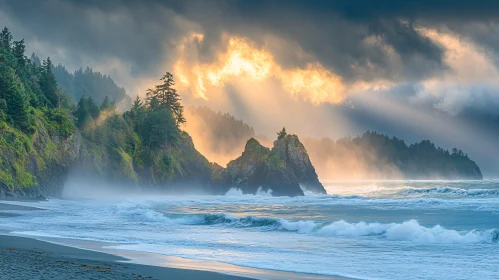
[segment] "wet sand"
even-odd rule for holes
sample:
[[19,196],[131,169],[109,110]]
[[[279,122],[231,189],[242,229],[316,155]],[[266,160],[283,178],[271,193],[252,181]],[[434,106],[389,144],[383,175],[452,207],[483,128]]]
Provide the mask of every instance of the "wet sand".
[[[110,244],[81,240],[69,240],[57,238],[35,238],[13,235],[7,230],[0,230],[0,280],[7,279],[53,279],[58,280],[73,279],[167,279],[192,280],[196,279],[221,280],[267,279],[272,280],[297,279],[322,280],[339,280],[344,278],[248,268],[210,261],[192,260],[153,254],[109,249]],[[19,214],[14,211],[45,211],[39,208],[16,204],[6,200],[5,203],[0,202],[0,223],[2,217],[15,217]]]
[[243,279],[251,279],[242,277],[221,274],[214,272],[171,268],[118,262],[127,260],[114,255],[69,247],[23,237],[0,235],[0,279],[93,279],[191,279],[209,279],[214,280]]

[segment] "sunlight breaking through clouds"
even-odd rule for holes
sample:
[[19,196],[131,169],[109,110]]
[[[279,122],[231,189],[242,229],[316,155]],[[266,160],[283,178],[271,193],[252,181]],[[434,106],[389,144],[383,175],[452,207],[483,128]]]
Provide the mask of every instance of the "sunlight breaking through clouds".
[[245,79],[250,81],[259,82],[274,79],[280,82],[284,90],[293,96],[301,98],[315,104],[319,104],[327,102],[334,103],[339,103],[343,101],[347,91],[347,87],[340,76],[327,69],[319,63],[308,63],[306,67],[287,69],[278,64],[271,53],[255,46],[252,42],[242,37],[230,36],[226,41],[226,48],[217,54],[213,62],[202,62],[197,59],[197,53],[191,46],[202,43],[204,35],[198,34],[192,34],[181,41],[177,48],[180,57],[172,66],[179,82],[179,86],[188,89],[198,97],[205,99],[210,99],[206,87],[211,86],[220,88],[238,79]]

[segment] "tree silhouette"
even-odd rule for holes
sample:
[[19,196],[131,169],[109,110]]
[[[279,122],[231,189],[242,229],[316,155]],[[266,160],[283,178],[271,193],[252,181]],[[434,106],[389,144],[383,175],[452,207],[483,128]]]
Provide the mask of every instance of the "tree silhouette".
[[278,137],[278,140],[285,138],[287,134],[285,126],[284,128],[283,126],[282,130],[277,133]]
[[186,122],[183,112],[184,109],[180,102],[181,100],[180,96],[177,91],[172,87],[176,84],[174,82],[173,75],[168,71],[160,80],[164,82],[160,85],[156,85],[154,89],[149,89],[147,92],[147,100],[148,104],[151,109],[165,108],[171,111],[172,115],[174,116],[177,127],[181,124]]

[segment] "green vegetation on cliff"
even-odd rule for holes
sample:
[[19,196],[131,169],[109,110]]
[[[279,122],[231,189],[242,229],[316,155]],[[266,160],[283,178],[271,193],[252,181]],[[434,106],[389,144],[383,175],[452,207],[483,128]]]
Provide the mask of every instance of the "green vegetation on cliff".
[[19,189],[36,186],[43,188],[57,180],[55,173],[64,173],[78,153],[74,148],[79,138],[74,136],[75,128],[71,119],[69,97],[58,89],[53,71],[53,64],[48,57],[41,65],[34,63],[24,55],[25,48],[24,40],[14,41],[12,36],[8,29],[4,28],[0,35],[0,191]]
[[174,191],[180,191],[172,188],[174,182],[178,185],[197,182],[206,184],[211,178],[211,164],[200,153],[196,151],[189,135],[181,130],[180,126],[184,123],[183,110],[178,93],[174,89],[173,76],[168,72],[161,80],[163,82],[152,89],[148,90],[145,102],[137,97],[133,103],[132,108],[122,114],[118,112],[104,100],[99,107],[91,97],[82,97],[78,103],[74,113],[76,121],[84,140],[79,165],[87,172],[92,172],[112,181],[132,185],[154,185]]
[[[69,167],[76,167],[88,174],[99,175],[116,183],[170,186],[198,182],[208,185],[211,179],[213,166],[196,150],[189,135],[179,128],[185,121],[179,95],[174,88],[173,76],[168,73],[161,79],[162,83],[148,91],[146,100],[136,99],[131,109],[123,114],[118,112],[114,101],[125,98],[124,90],[117,87],[109,77],[94,72],[89,68],[69,74],[63,66],[54,67],[49,57],[41,63],[34,54],[31,60],[24,55],[24,41],[14,41],[8,29],[4,28],[0,35],[0,195],[7,193],[28,193],[48,195],[58,195]],[[57,80],[61,81],[62,87],[58,85]],[[76,105],[71,100],[78,100]]]

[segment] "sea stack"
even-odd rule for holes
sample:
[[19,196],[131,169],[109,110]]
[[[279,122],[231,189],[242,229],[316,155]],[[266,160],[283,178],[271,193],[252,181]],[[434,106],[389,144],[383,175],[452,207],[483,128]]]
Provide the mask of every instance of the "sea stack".
[[304,147],[296,135],[282,134],[274,143],[274,147],[270,149],[260,144],[256,139],[252,138],[247,141],[244,151],[240,157],[230,162],[224,171],[223,178],[225,184],[233,188],[241,189],[243,193],[254,194],[260,189],[263,191],[272,191],[272,195],[277,196],[300,196],[304,195],[303,189],[317,193],[326,193],[325,189],[319,181],[314,168],[311,163],[307,153]]

